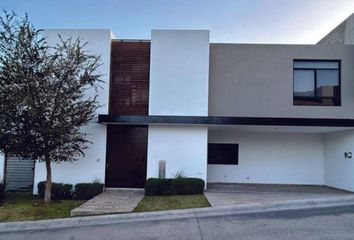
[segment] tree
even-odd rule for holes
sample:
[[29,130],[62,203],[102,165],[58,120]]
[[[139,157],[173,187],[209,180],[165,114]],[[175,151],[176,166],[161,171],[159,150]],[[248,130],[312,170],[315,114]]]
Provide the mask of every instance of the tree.
[[[99,105],[96,99],[101,75],[97,73],[100,62],[100,57],[89,53],[85,48],[86,44],[79,39],[64,39],[60,37],[59,43],[55,46],[49,46],[41,30],[37,30],[30,22],[27,15],[23,18],[18,18],[15,13],[4,12],[0,19],[0,150],[6,154],[20,156],[32,160],[45,162],[47,174],[44,202],[49,202],[51,198],[52,175],[51,162],[74,161],[84,155],[84,151],[88,146],[87,133],[83,133],[81,127],[93,120],[94,114]],[[87,92],[94,92],[91,96]]]

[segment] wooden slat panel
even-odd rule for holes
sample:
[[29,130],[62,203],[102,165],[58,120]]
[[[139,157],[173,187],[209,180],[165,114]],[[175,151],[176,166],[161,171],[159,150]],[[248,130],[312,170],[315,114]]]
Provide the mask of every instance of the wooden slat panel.
[[121,41],[113,40],[111,47],[111,65],[110,90],[109,113],[115,115],[148,115],[149,80],[150,58],[150,42],[135,42]]

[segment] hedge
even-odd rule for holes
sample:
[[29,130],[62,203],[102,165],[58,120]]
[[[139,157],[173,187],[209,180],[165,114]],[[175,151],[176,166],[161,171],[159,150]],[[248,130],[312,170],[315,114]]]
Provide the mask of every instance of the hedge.
[[[54,200],[67,199],[72,199],[73,185],[71,184],[56,183],[52,183],[51,196],[51,197]],[[42,198],[43,199],[44,198],[45,190],[45,186],[46,182],[44,181],[38,183],[38,193],[41,199]]]
[[86,200],[90,199],[99,194],[103,192],[104,184],[98,183],[80,183],[75,185],[75,194],[76,199],[85,200]]
[[201,194],[204,192],[204,188],[205,184],[203,180],[198,178],[186,178],[164,179],[154,178],[150,178],[146,180],[145,187],[145,195],[149,196],[166,195],[176,195],[197,194]]

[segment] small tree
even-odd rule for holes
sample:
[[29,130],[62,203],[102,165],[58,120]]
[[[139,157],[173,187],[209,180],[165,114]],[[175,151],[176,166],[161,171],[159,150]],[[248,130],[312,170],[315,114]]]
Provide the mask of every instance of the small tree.
[[[96,100],[98,83],[101,75],[97,74],[97,69],[100,65],[100,57],[89,53],[85,49],[86,44],[78,39],[63,39],[59,36],[59,43],[55,46],[49,46],[42,34],[42,30],[37,30],[29,21],[27,15],[20,20],[14,13],[5,12],[0,18],[0,150],[7,154],[21,156],[32,160],[45,162],[47,174],[44,202],[49,202],[51,198],[52,175],[51,162],[75,161],[84,154],[83,150],[87,148],[87,134],[81,131],[81,127],[92,121],[95,111],[99,106]],[[93,90],[94,94],[90,95],[86,93]]]

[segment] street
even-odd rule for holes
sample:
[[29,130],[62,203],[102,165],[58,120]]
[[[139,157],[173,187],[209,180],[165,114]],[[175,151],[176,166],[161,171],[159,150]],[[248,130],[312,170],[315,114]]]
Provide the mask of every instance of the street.
[[134,222],[117,224],[104,225],[89,227],[83,227],[49,230],[8,233],[0,235],[0,240],[30,239],[37,240],[76,239],[91,240],[105,239],[109,240],[118,239],[126,240],[135,239],[145,239],[149,240],[156,239],[200,239],[204,240],[213,239],[239,239],[246,240],[267,239],[271,240],[278,239],[334,239],[338,240],[343,239],[354,239],[354,205],[352,206],[326,208],[319,208],[307,210],[299,210],[268,212],[238,215],[232,216],[183,219],[164,221]]

